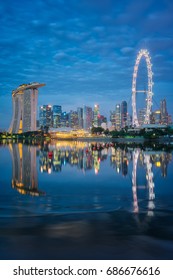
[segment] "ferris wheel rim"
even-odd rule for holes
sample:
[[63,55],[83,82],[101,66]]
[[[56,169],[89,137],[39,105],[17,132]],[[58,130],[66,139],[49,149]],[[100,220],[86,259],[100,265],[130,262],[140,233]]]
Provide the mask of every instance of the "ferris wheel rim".
[[134,69],[132,83],[132,122],[133,126],[139,127],[139,121],[137,116],[136,103],[136,95],[137,91],[136,88],[136,84],[138,72],[139,65],[142,57],[144,56],[147,66],[148,81],[148,85],[147,92],[146,90],[147,96],[146,101],[147,101],[145,118],[144,119],[144,124],[149,124],[150,122],[150,118],[152,103],[152,98],[153,94],[152,89],[153,83],[152,78],[153,74],[152,69],[151,58],[150,58],[148,50],[144,49],[141,49],[138,53],[135,64]]

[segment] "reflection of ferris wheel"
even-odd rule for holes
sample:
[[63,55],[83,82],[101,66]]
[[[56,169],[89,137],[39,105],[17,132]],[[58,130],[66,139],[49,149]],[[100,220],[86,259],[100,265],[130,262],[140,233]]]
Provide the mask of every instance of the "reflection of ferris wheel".
[[[152,165],[150,159],[150,155],[149,155],[144,152],[144,163],[146,166],[146,178],[149,191],[148,213],[148,215],[152,215],[152,210],[153,210],[155,206],[154,205],[155,194],[154,193],[154,182],[153,178]],[[133,153],[133,166],[132,179],[132,183],[133,201],[134,211],[135,213],[139,212],[138,202],[137,193],[137,165],[139,156],[141,152],[141,150],[139,149],[135,149]]]
[[[139,127],[139,123],[137,115],[136,104],[136,93],[139,92],[146,92],[147,95],[146,100],[146,109],[144,121],[144,124],[149,124],[150,122],[150,118],[152,103],[152,98],[153,94],[152,89],[153,84],[152,79],[153,71],[152,73],[152,68],[151,59],[147,50],[143,49],[141,49],[138,54],[134,68],[133,78],[132,85],[132,122],[133,126],[138,127]],[[143,91],[141,90],[137,91],[136,88],[136,83],[138,70],[140,61],[143,56],[146,60],[148,76],[148,86],[147,91]]]

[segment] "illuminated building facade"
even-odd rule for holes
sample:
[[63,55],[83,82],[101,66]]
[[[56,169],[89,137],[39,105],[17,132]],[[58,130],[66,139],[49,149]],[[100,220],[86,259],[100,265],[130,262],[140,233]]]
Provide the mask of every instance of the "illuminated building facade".
[[121,106],[121,128],[123,128],[127,126],[127,102],[126,101],[122,101]]
[[99,125],[99,105],[97,104],[95,105],[94,106],[94,122],[93,123],[94,127],[98,127]]
[[75,111],[71,110],[69,114],[69,126],[74,129],[77,129],[78,127],[78,122],[79,124],[78,119],[78,115],[77,111]]
[[38,88],[43,86],[46,84],[42,84],[34,82],[29,84],[24,84],[20,86],[15,90],[12,91],[13,109],[13,115],[11,125],[9,129],[10,134],[11,133],[20,133],[30,131],[34,131],[37,129],[36,125],[37,109],[38,89]]
[[64,111],[61,115],[61,127],[69,127],[69,114],[65,112]]
[[160,110],[155,110],[157,111],[152,112],[151,117],[151,123],[154,124],[160,124],[161,122],[161,114]]
[[39,112],[39,119],[40,127],[46,127],[44,126],[51,127],[52,127],[52,106],[50,105],[42,105],[41,107],[40,105]]
[[115,111],[115,126],[116,130],[120,130],[121,126],[121,109],[120,104],[116,104]]
[[53,113],[52,111],[53,115],[53,127],[56,128],[61,127],[61,122],[62,108],[60,105],[54,105],[53,108]]
[[138,114],[138,118],[139,126],[143,125],[145,120],[146,109],[144,108],[140,109],[139,108]]
[[82,129],[83,127],[83,108],[79,107],[77,108],[78,118],[78,123],[79,129]]
[[92,126],[92,121],[93,117],[92,119],[93,115],[92,108],[87,106],[84,106],[83,117],[84,124],[84,128],[85,130],[89,130]]
[[167,125],[168,123],[168,117],[167,106],[166,101],[164,98],[162,101],[161,99],[160,106],[161,120],[161,124],[163,124]]
[[115,128],[116,122],[116,118],[115,111],[111,111],[110,114],[110,120],[113,127]]

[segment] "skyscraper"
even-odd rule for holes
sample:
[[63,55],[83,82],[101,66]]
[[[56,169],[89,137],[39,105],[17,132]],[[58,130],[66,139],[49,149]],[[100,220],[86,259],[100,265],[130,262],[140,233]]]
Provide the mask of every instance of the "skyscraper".
[[83,108],[79,107],[77,109],[78,117],[78,121],[79,129],[82,129],[83,127]]
[[161,114],[160,110],[155,110],[157,111],[153,111],[151,115],[151,118],[150,123],[153,124],[160,124],[161,122]]
[[164,98],[162,101],[161,99],[160,105],[161,119],[161,124],[166,124],[167,126],[168,122],[168,115],[166,101]]
[[28,84],[24,84],[20,86],[15,90],[12,91],[13,109],[13,115],[11,125],[9,129],[10,134],[11,133],[20,133],[30,131],[35,131],[36,129],[37,104],[38,94],[38,88],[43,86],[46,84],[41,84],[35,82]]
[[146,111],[146,109],[144,108],[140,109],[139,108],[138,114],[138,118],[139,124],[140,126],[144,124],[145,117]]
[[71,110],[69,114],[69,126],[74,129],[77,129],[78,127],[78,122],[79,124],[78,119],[78,113],[75,111]]
[[125,128],[123,127],[127,126],[127,102],[126,101],[122,101],[121,106],[121,128]]
[[65,112],[64,111],[61,115],[61,127],[69,127],[69,114]]
[[110,111],[110,120],[113,127],[115,128],[116,120],[116,118],[115,111]]
[[84,128],[85,130],[89,130],[92,126],[92,119],[93,115],[92,108],[87,106],[84,106],[83,117],[84,124]]
[[121,126],[121,112],[120,108],[121,110],[120,104],[116,104],[115,111],[115,126],[116,130],[120,130]]
[[61,121],[62,107],[59,105],[53,105],[53,127],[56,128],[61,127]]
[[41,128],[41,126],[43,127],[47,126],[48,127],[52,127],[52,106],[50,105],[42,105],[41,107],[40,105],[39,112],[39,122]]
[[95,105],[94,106],[94,122],[93,123],[94,127],[98,127],[99,125],[99,105],[97,104]]

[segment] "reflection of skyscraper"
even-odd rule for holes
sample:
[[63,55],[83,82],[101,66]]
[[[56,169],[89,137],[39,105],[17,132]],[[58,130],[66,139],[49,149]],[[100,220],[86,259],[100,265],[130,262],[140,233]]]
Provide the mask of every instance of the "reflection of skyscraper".
[[172,159],[172,155],[170,154],[162,153],[160,160],[161,160],[161,167],[160,165],[161,171],[161,175],[164,177],[168,176],[167,175],[167,168],[169,163]]
[[36,129],[37,104],[38,90],[38,88],[44,86],[44,84],[41,84],[33,82],[35,83],[28,84],[24,84],[20,86],[15,90],[14,89],[12,93],[13,105],[13,115],[11,124],[10,129],[9,128],[10,133],[20,133],[30,131],[35,131]]
[[126,151],[123,151],[122,149],[122,175],[125,176],[128,174],[128,161]]
[[34,146],[28,146],[20,143],[18,144],[14,144],[10,146],[10,150],[12,155],[13,171],[12,183],[12,187],[16,189],[22,194],[28,194],[36,196],[37,196],[44,193],[38,191],[37,173],[36,162],[36,147]]

